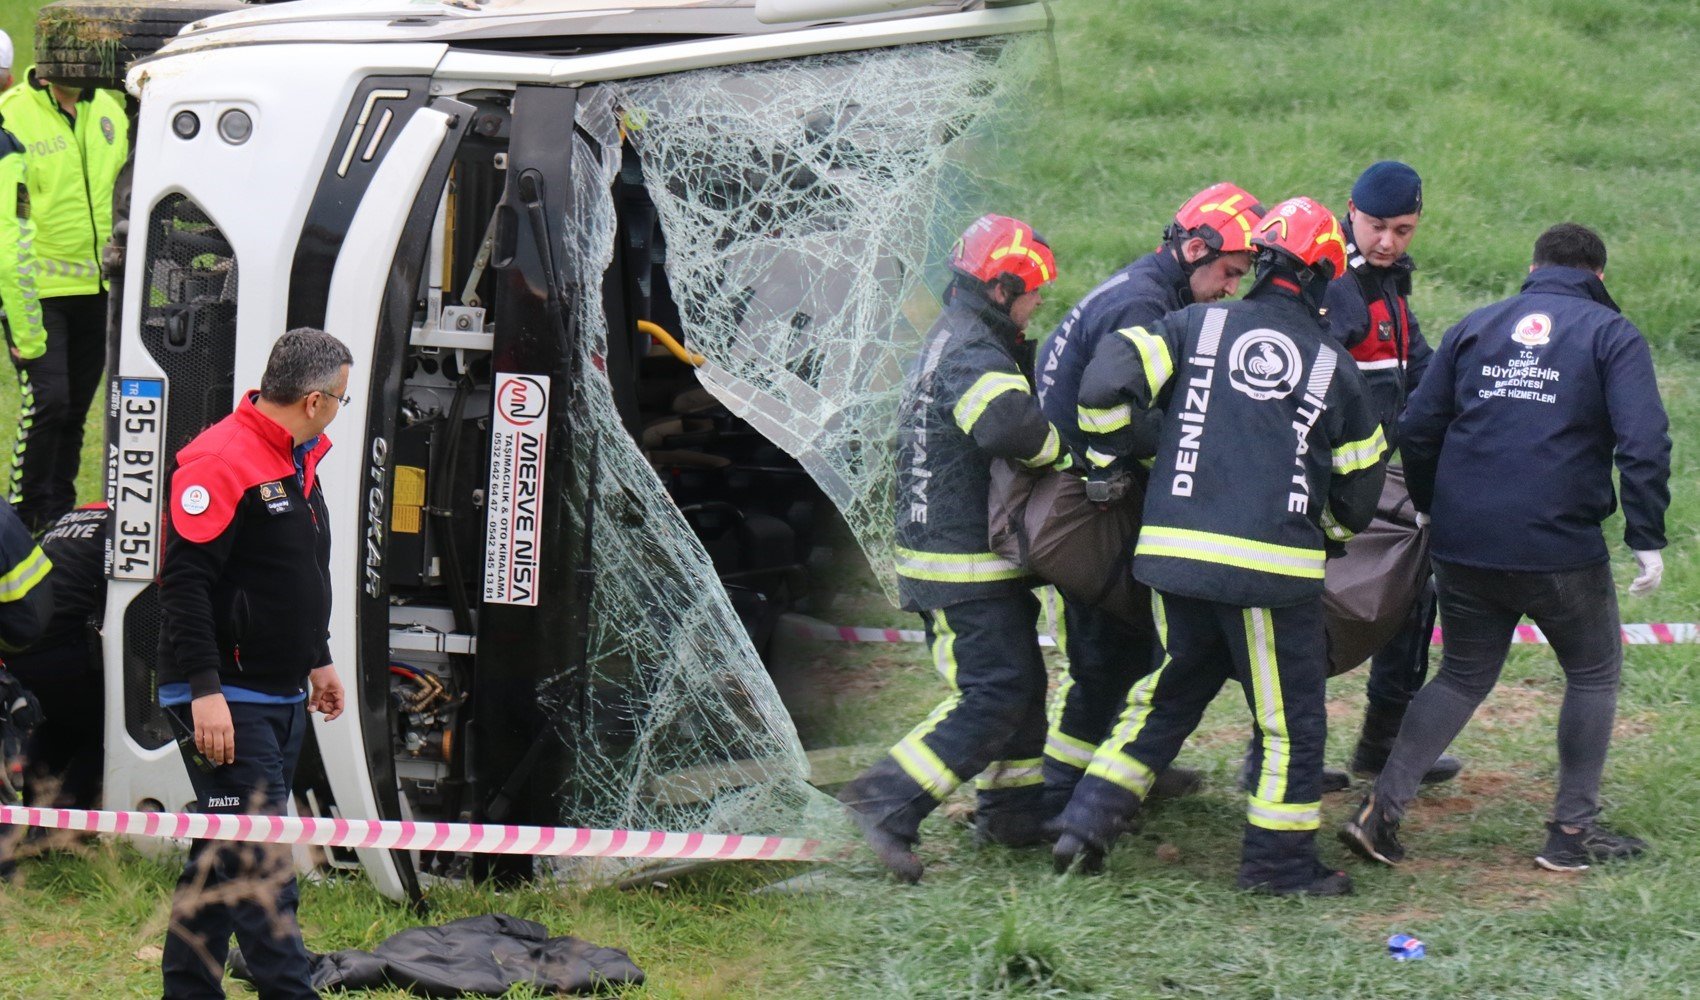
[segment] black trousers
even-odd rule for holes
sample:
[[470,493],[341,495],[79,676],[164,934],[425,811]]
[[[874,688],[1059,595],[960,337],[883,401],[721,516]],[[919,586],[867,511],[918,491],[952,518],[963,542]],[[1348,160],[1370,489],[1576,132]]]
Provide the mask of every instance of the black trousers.
[[1156,668],[1162,651],[1153,625],[1130,623],[1098,607],[1062,597],[1062,643],[1069,667],[1052,701],[1043,764],[1046,811],[1053,815],[1061,811],[1126,702],[1130,685]]
[[47,346],[41,358],[17,363],[20,393],[20,422],[10,485],[10,501],[30,531],[39,532],[76,504],[75,486],[88,410],[98,391],[105,362],[107,299],[106,293],[41,299]]
[[97,808],[102,777],[104,722],[102,711],[104,680],[99,660],[89,641],[80,636],[6,657],[6,667],[37,696],[42,706],[43,722],[35,728],[26,753],[30,800],[41,804],[77,808]]
[[1062,816],[1064,830],[1106,846],[1136,810],[1158,773],[1168,767],[1228,678],[1240,681],[1255,723],[1251,762],[1255,781],[1248,797],[1242,875],[1252,881],[1280,883],[1288,870],[1295,879],[1309,879],[1314,869],[1314,834],[1320,823],[1320,786],[1326,734],[1326,642],[1320,598],[1282,609],[1248,608],[1159,593],[1154,602],[1157,630],[1165,654],[1157,670],[1133,684],[1124,709],[1108,739],[1099,747]]
[[852,808],[876,818],[887,830],[914,843],[920,823],[960,784],[975,779],[978,796],[977,819],[994,827],[1012,816],[1040,814],[1042,789],[1041,760],[1046,728],[1045,705],[1047,678],[1038,642],[1039,601],[1029,591],[1011,596],[965,602],[922,614],[933,662],[951,688],[951,694],[879,761],[856,779],[841,797]]
[[1552,820],[1576,826],[1590,825],[1600,812],[1599,789],[1612,733],[1622,661],[1622,642],[1616,591],[1609,562],[1570,571],[1539,573],[1481,569],[1436,560],[1434,564],[1445,642],[1439,674],[1414,699],[1388,761],[1374,788],[1384,806],[1398,816],[1416,794],[1422,775],[1456,737],[1497,682],[1519,621],[1526,615],[1542,630],[1565,677],[1565,691],[1557,723],[1559,771]]
[[[231,935],[235,934],[260,996],[266,1000],[294,1000],[317,997],[310,984],[311,966],[296,919],[298,892],[288,847],[195,840],[173,896],[170,923],[162,960],[165,1000],[194,1000],[223,997],[222,981]],[[304,703],[279,705],[233,702],[229,705],[235,728],[236,761],[205,773],[186,760],[202,812],[271,815],[287,813],[291,782],[307,724]],[[189,706],[178,706],[180,717],[193,728]]]

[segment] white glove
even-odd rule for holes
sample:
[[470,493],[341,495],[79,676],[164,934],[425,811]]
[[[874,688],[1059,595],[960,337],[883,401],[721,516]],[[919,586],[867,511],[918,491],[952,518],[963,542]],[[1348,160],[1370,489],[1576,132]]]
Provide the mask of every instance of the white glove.
[[1430,518],[1428,514],[1418,511],[1414,512],[1414,523],[1419,529],[1426,527],[1430,524]]
[[1661,553],[1656,550],[1635,550],[1634,555],[1640,567],[1641,573],[1629,584],[1628,593],[1634,596],[1644,596],[1656,590],[1661,584],[1664,567]]

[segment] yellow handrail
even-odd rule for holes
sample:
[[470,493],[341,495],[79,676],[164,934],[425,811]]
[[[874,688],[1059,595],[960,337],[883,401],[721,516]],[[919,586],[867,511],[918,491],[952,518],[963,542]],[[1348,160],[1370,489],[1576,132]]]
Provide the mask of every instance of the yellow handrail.
[[648,335],[663,345],[677,359],[695,368],[705,363],[706,359],[702,354],[687,349],[671,334],[659,325],[647,320],[637,320],[637,327],[639,331]]

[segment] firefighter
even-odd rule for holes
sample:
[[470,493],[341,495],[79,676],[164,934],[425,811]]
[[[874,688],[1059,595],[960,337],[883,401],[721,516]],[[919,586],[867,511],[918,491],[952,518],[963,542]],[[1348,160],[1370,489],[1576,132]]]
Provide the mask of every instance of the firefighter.
[[[8,505],[0,504],[0,653],[8,657],[38,640],[52,616],[54,585],[51,574],[53,564]],[[22,800],[25,754],[35,728],[41,721],[40,701],[0,665],[0,800],[10,805]],[[25,832],[22,828],[0,826],[0,880],[10,879],[15,871],[14,848]]]
[[[1423,191],[1421,178],[1411,166],[1397,161],[1382,161],[1369,166],[1354,183],[1342,227],[1345,234],[1348,272],[1331,281],[1323,302],[1330,332],[1345,346],[1365,380],[1390,448],[1398,446],[1394,427],[1427,367],[1432,353],[1408,300],[1414,266],[1407,250],[1421,222]],[[1371,659],[1364,724],[1349,765],[1354,775],[1374,779],[1383,768],[1410,701],[1425,680],[1435,615],[1433,587],[1425,583],[1403,628]],[[1444,753],[1422,777],[1425,784],[1454,778],[1463,766],[1456,757]],[[1340,772],[1329,770],[1324,790],[1344,789],[1348,779]]]
[[37,533],[73,507],[86,414],[99,386],[106,348],[106,285],[100,269],[101,251],[111,232],[113,187],[127,153],[127,121],[122,104],[108,91],[62,87],[41,79],[32,67],[21,81],[0,96],[0,127],[15,138],[12,155],[21,156],[24,174],[0,200],[0,259],[19,274],[6,280],[9,348],[18,374],[22,408],[10,487],[12,503],[27,526]]
[[921,614],[933,663],[950,686],[951,694],[878,762],[845,787],[840,797],[883,864],[904,882],[919,881],[923,865],[913,852],[920,824],[959,784],[978,777],[977,833],[983,840],[1015,847],[1039,843],[1042,822],[1040,756],[1044,745],[1047,677],[1038,642],[1038,602],[1022,569],[988,551],[988,500],[991,462],[1003,457],[1037,469],[1067,460],[1057,430],[1044,419],[1016,357],[1024,329],[1057,271],[1052,250],[1026,222],[988,214],[969,227],[953,249],[946,308],[929,333],[908,376],[900,413],[896,507],[897,572],[902,607]]
[[[1196,193],[1182,205],[1164,232],[1162,245],[1109,277],[1082,299],[1043,343],[1034,377],[1041,408],[1073,454],[1084,454],[1087,441],[1076,409],[1080,377],[1097,344],[1107,333],[1149,323],[1195,302],[1214,302],[1234,294],[1251,267],[1250,238],[1264,211],[1256,198],[1236,185],[1222,181]],[[1105,738],[1132,682],[1155,668],[1158,649],[1152,622],[1127,623],[1100,608],[1064,596],[1062,635],[1068,667],[1051,707],[1043,764],[1047,813],[1060,813],[1098,744]],[[1184,794],[1200,786],[1198,771],[1171,767],[1161,774],[1153,790],[1158,795]],[[1161,412],[1151,411],[1148,418],[1161,422]]]
[[1327,282],[1345,269],[1344,242],[1338,222],[1322,205],[1303,197],[1285,201],[1267,213],[1253,237],[1258,278],[1243,302],[1194,306],[1146,327],[1119,331],[1100,345],[1082,380],[1079,406],[1096,415],[1087,455],[1097,477],[1136,456],[1135,411],[1161,407],[1165,412],[1132,571],[1153,592],[1155,618],[1164,656],[1156,671],[1134,684],[1111,736],[1099,747],[1062,816],[1054,857],[1059,870],[1100,871],[1107,851],[1229,676],[1242,683],[1255,725],[1252,755],[1256,781],[1249,796],[1238,885],[1278,895],[1349,893],[1350,878],[1321,866],[1315,849],[1325,731],[1325,636],[1321,606],[1326,538],[1341,539],[1370,523],[1381,486],[1386,443],[1359,373],[1321,326],[1318,311]]

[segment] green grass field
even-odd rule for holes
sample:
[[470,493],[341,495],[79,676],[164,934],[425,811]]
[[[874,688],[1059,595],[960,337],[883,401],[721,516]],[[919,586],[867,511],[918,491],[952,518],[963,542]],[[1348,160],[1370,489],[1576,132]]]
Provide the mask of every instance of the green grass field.
[[[1207,793],[1154,811],[1142,832],[1124,839],[1103,879],[1057,878],[1046,853],[979,850],[946,808],[923,829],[928,876],[917,889],[879,879],[866,854],[829,869],[814,893],[751,894],[793,868],[721,869],[638,891],[458,888],[434,894],[432,920],[502,909],[631,953],[651,981],[628,996],[679,998],[1235,997],[1660,998],[1700,994],[1700,876],[1689,860],[1700,851],[1700,666],[1694,647],[1630,647],[1605,793],[1611,821],[1655,846],[1645,861],[1568,878],[1532,866],[1557,764],[1552,738],[1562,683],[1547,649],[1519,647],[1499,688],[1455,747],[1468,765],[1459,782],[1424,794],[1405,827],[1411,863],[1391,871],[1347,861],[1330,838],[1323,853],[1354,873],[1359,893],[1345,901],[1253,899],[1230,889],[1242,807],[1229,786],[1247,722],[1238,692],[1218,700],[1182,759],[1209,772]],[[1198,187],[1231,178],[1269,202],[1304,193],[1340,210],[1353,177],[1373,159],[1404,158],[1425,175],[1427,214],[1412,250],[1419,263],[1413,302],[1431,342],[1468,310],[1516,290],[1538,232],[1568,218],[1599,228],[1611,249],[1607,286],[1654,346],[1676,443],[1665,588],[1648,599],[1623,599],[1625,621],[1700,621],[1694,457],[1700,418],[1700,222],[1691,219],[1700,141],[1692,106],[1700,87],[1700,9],[1684,1],[1610,5],[1584,0],[1270,4],[1058,0],[1056,103],[1028,122],[1029,155],[1013,180],[1014,202],[987,207],[1030,218],[1054,243],[1064,277],[1034,326],[1047,327],[1100,278],[1154,244],[1169,213]],[[157,996],[157,948],[173,869],[105,845],[25,861],[21,884],[0,890],[0,996]],[[813,654],[818,678],[797,713],[812,745],[887,742],[905,730],[944,693],[916,647],[823,647]],[[355,881],[305,887],[302,915],[310,948],[367,947],[417,920]],[[1331,689],[1331,761],[1344,758],[1362,709],[1362,676],[1349,674]],[[911,624],[865,592],[842,610],[845,624]],[[1382,944],[1396,930],[1428,942],[1426,961],[1394,964]],[[1608,526],[1622,582],[1632,575],[1616,521]],[[1333,795],[1325,805],[1325,834],[1356,799]],[[95,495],[98,441],[91,436],[82,489]],[[0,7],[0,28],[26,23],[25,3]]]

